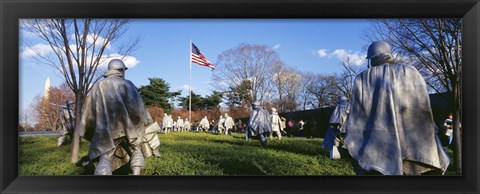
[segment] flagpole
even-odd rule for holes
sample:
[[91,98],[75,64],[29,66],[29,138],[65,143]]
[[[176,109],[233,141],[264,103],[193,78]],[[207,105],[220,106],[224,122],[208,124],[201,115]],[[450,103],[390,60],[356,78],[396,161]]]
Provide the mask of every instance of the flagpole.
[[189,56],[189,60],[190,66],[189,65],[190,70],[189,83],[189,122],[193,121],[191,119],[191,79],[192,65],[192,61],[191,59],[192,55],[191,51],[192,53],[192,41],[190,38],[190,43],[189,48],[190,46],[189,54],[190,52]]

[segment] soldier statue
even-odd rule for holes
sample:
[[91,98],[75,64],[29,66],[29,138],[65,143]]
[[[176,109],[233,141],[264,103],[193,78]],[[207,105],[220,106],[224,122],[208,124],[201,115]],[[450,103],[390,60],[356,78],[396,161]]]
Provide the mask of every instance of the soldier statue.
[[207,116],[206,116],[200,121],[199,126],[199,130],[204,131],[208,131],[210,127],[210,126]]
[[165,134],[166,134],[170,132],[172,132],[173,128],[173,118],[172,120],[171,115],[169,115],[166,113],[164,113],[164,115],[162,123],[162,127],[163,129]]
[[190,131],[191,129],[191,124],[189,120],[188,119],[187,117],[184,122],[184,127],[183,127],[185,131]]
[[229,135],[227,134],[231,133],[232,129],[233,129],[235,124],[233,118],[228,115],[228,113],[225,113],[225,119],[224,123],[225,131],[225,135]]
[[283,131],[282,121],[279,116],[277,111],[276,108],[271,108],[272,112],[271,119],[272,117],[272,134],[271,132],[269,137],[271,141],[272,139],[273,141],[273,133],[275,133],[280,141],[282,137],[281,132],[282,131]]
[[60,113],[61,117],[61,124],[62,130],[61,135],[58,139],[57,142],[57,146],[60,146],[65,143],[68,137],[71,141],[72,139],[73,133],[75,125],[75,120],[74,113],[71,106],[71,105],[75,103],[71,100],[68,100],[64,103],[67,105],[61,107]]
[[440,142],[436,132],[437,128],[434,122],[426,83],[417,69],[410,65],[394,64],[390,45],[384,41],[375,41],[368,47],[367,57],[370,67],[356,76],[352,91],[351,104],[351,110],[341,130],[345,130],[345,145],[352,157],[356,162],[356,174],[410,175],[444,173],[449,165],[449,159]]
[[167,125],[168,121],[168,114],[166,113],[164,113],[164,116],[162,120],[162,125],[161,127],[164,133],[167,134],[169,131],[167,126],[168,124]]
[[224,121],[225,123],[225,119],[221,114],[220,117],[217,123],[217,132],[220,133],[224,132],[225,130]]
[[262,146],[266,148],[267,146],[267,138],[272,131],[272,123],[270,115],[266,110],[261,107],[259,102],[257,101],[256,101],[252,103],[252,109],[247,126],[247,140],[249,141],[252,136],[256,136],[261,139],[260,140],[262,144]]
[[79,127],[79,134],[91,142],[88,154],[90,160],[98,159],[94,174],[97,175],[111,175],[114,170],[129,162],[133,175],[140,175],[144,168],[144,155],[141,148],[146,133],[146,129],[154,123],[147,111],[144,105],[142,98],[135,85],[130,81],[125,79],[125,71],[128,69],[122,61],[117,59],[112,59],[108,65],[108,70],[104,73],[104,78],[97,82],[92,88],[89,95],[86,97]]
[[323,142],[323,148],[330,151],[330,159],[339,159],[341,158],[340,154],[339,149],[343,149],[342,147],[344,144],[344,131],[341,131],[341,127],[347,118],[350,110],[350,105],[347,98],[344,96],[339,96],[337,105],[332,113],[329,121],[329,125]]
[[179,132],[183,132],[184,130],[184,123],[183,118],[182,120],[180,116],[178,116],[177,119],[176,124],[178,133]]

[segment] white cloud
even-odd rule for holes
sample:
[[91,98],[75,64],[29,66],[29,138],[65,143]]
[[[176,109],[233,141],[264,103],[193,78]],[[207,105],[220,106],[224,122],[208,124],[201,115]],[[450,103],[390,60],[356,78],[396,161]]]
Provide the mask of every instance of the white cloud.
[[[99,68],[102,69],[107,69],[108,65],[108,62],[113,59],[119,59],[123,61],[128,68],[133,68],[141,62],[135,57],[133,56],[123,56],[119,54],[111,54],[105,56],[105,55],[101,58]],[[38,56],[42,56],[43,57],[48,55],[52,53],[53,51],[50,45],[44,44],[38,44],[33,46],[25,48],[20,54],[20,56],[22,59],[30,57]],[[70,47],[75,47],[74,45],[70,45]]]
[[367,56],[357,51],[356,52],[349,50],[341,49],[337,49],[332,52],[326,52],[329,50],[325,49],[320,49],[316,51],[315,55],[316,55],[321,58],[336,58],[341,61],[343,62],[344,61],[348,58],[350,62],[352,65],[356,65],[358,66],[364,64],[366,61],[365,57]]
[[349,54],[348,53],[346,50],[342,49],[337,49],[335,50],[330,54],[338,58],[345,57]]
[[277,49],[281,47],[281,45],[279,44],[277,44],[273,46],[272,49]]
[[322,58],[327,56],[327,49],[321,49],[317,51],[317,55]]
[[[189,91],[190,87],[190,86],[185,84],[185,85],[180,86],[180,89],[184,90]],[[192,89],[193,91],[193,88]]]
[[36,56],[45,56],[49,54],[53,51],[50,46],[51,45],[43,44],[36,44],[36,45],[29,47],[27,47],[22,53],[21,51],[20,57],[23,58],[31,57]]
[[140,62],[138,59],[133,56],[127,56],[123,57],[122,55],[116,54],[112,54],[107,56],[102,57],[99,67],[99,68],[103,69],[107,69],[109,61],[113,59],[118,59],[122,60],[127,67],[128,68],[130,69],[136,67]]

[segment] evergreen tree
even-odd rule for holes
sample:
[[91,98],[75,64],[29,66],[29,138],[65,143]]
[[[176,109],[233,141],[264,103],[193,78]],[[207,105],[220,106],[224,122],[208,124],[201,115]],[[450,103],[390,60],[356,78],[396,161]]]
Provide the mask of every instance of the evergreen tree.
[[237,107],[242,105],[242,101],[241,96],[237,91],[237,88],[231,87],[228,88],[230,89],[226,92],[224,94],[222,97],[226,101],[226,105],[230,108],[232,108]]
[[161,78],[148,78],[150,82],[150,84],[148,85],[142,86],[138,89],[143,99],[146,106],[150,107],[154,106],[162,108],[166,112],[170,112],[172,109],[172,104],[170,104],[168,99],[171,98],[175,99],[176,97],[180,95],[181,91],[172,92],[168,91],[170,90],[170,84]]
[[[203,99],[200,95],[195,93],[192,90],[192,94],[191,105],[192,111],[195,111],[206,108],[205,107],[205,105],[203,103]],[[187,96],[179,98],[179,105],[183,108],[188,110],[189,108],[189,97],[187,94]]]
[[[220,104],[222,101],[222,93],[214,90],[212,94],[205,97],[200,96],[202,95],[197,94],[192,91],[192,101],[191,99],[192,106],[191,104],[192,111],[195,111],[203,109],[209,109],[218,108]],[[180,103],[179,105],[183,108],[188,110],[189,108],[189,96],[184,96],[186,97],[180,97],[179,99]]]
[[220,103],[222,102],[222,93],[217,91],[212,91],[214,92],[210,95],[203,98],[203,104],[205,104],[205,107],[208,108],[218,108]]

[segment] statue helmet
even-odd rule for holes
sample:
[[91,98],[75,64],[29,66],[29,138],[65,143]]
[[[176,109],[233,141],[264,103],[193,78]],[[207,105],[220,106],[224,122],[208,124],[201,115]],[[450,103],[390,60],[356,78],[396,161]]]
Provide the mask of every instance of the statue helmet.
[[347,101],[348,99],[348,98],[342,95],[338,97],[338,102]]
[[128,69],[125,65],[123,61],[119,59],[112,59],[108,64],[108,70],[118,70],[123,69],[121,70],[126,70]]
[[252,106],[259,107],[260,106],[260,102],[258,101],[254,101],[252,104]]
[[273,113],[277,112],[276,108],[272,108],[274,107],[271,108],[272,112],[275,112]]
[[385,41],[375,41],[369,46],[366,59],[372,59],[376,57],[387,55],[391,56],[392,51],[391,48],[390,44]]
[[65,105],[70,105],[75,103],[71,100],[69,99],[68,100],[67,99],[65,103],[67,104]]

